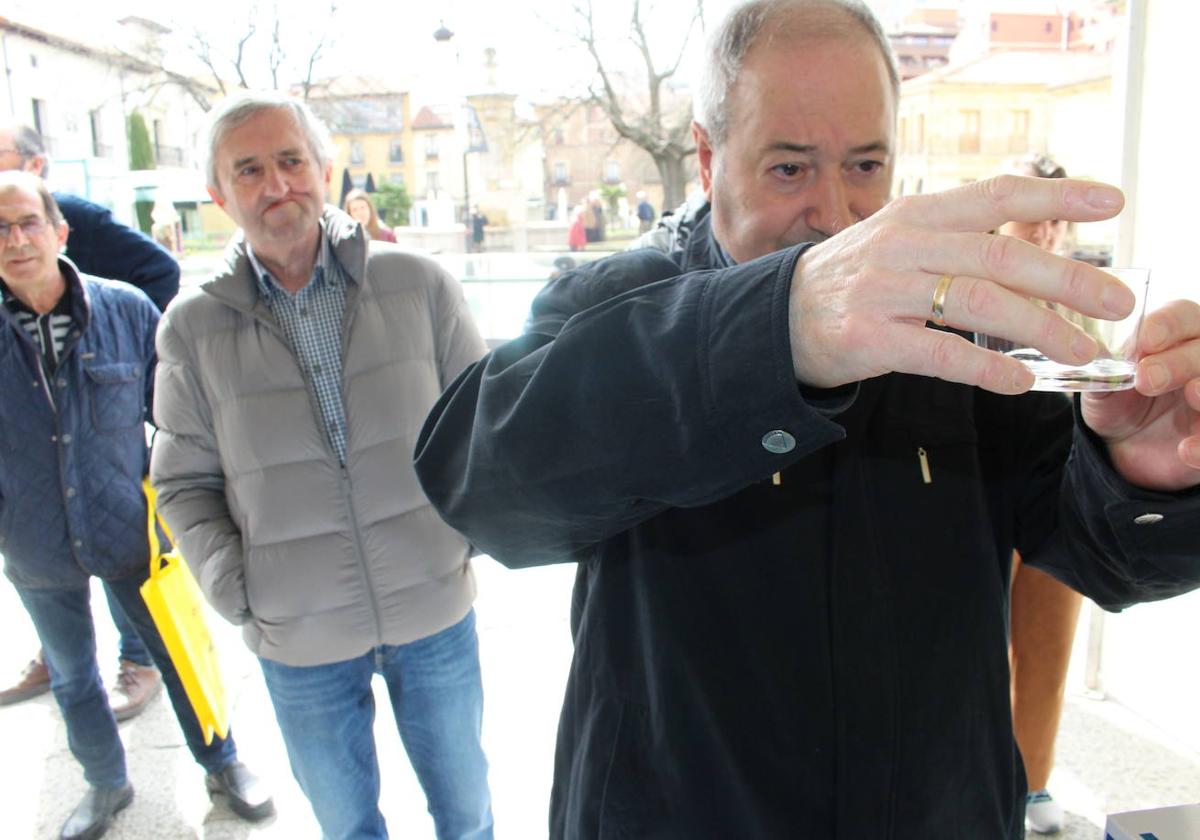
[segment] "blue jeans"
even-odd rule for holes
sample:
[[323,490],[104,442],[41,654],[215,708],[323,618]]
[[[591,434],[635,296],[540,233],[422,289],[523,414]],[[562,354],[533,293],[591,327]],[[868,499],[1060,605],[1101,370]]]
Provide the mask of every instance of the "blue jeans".
[[370,682],[376,672],[384,676],[400,736],[425,794],[439,840],[491,840],[493,833],[486,758],[481,747],[482,689],[473,609],[460,622],[431,636],[403,645],[377,647],[354,659],[311,667],[294,667],[266,659],[259,659],[295,777],[309,800],[326,840],[373,840],[389,836],[378,806],[380,783],[373,729],[375,706]]
[[[94,787],[117,788],[127,781],[124,752],[96,661],[96,648],[89,589],[39,589],[16,587],[20,597],[30,615],[41,642],[51,678],[51,688],[66,725],[70,750],[84,768],[85,779]],[[232,732],[227,739],[216,738],[206,747],[197,719],[138,588],[148,575],[148,569],[120,580],[105,581],[105,585],[148,650],[152,660],[159,669],[186,742],[194,758],[208,772],[216,772],[237,758]]]
[[128,660],[144,667],[152,665],[152,660],[131,621],[127,616],[109,587],[105,585],[105,591],[111,615],[119,634],[118,655],[120,660]]

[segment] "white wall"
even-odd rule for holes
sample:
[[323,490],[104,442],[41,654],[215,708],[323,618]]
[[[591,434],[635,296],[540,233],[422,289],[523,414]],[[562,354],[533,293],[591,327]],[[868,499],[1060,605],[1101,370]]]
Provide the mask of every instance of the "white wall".
[[[1130,15],[1144,15],[1144,47],[1135,58],[1142,63],[1142,78],[1128,98],[1136,104],[1140,98],[1141,118],[1128,149],[1123,184],[1130,196],[1117,248],[1117,261],[1152,268],[1155,299],[1185,297],[1200,300],[1200,239],[1197,235],[1197,214],[1192,204],[1200,195],[1200,169],[1191,162],[1188,147],[1194,143],[1193,88],[1200,75],[1200,54],[1196,39],[1200,29],[1200,5],[1172,0],[1130,0]],[[1200,743],[1200,592],[1166,602],[1142,605],[1105,619],[1102,676],[1107,692],[1197,750]],[[1196,563],[1200,567],[1200,531],[1196,535]]]

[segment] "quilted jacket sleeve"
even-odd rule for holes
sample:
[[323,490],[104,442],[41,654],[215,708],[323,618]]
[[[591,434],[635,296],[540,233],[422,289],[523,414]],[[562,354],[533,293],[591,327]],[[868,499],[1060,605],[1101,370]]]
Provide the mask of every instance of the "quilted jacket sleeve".
[[220,614],[234,624],[243,624],[251,618],[244,582],[244,557],[241,533],[231,517],[225,493],[225,476],[217,448],[211,411],[193,357],[191,340],[182,326],[186,324],[186,306],[180,306],[163,318],[157,338],[159,361],[156,374],[154,411],[157,429],[151,460],[151,479],[159,494],[160,508],[207,599]]

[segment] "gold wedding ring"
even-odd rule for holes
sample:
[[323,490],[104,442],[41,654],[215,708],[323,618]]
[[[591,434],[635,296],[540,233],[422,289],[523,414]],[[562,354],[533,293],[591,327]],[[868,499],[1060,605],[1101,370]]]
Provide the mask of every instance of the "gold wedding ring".
[[933,296],[930,319],[934,324],[940,327],[946,326],[944,318],[944,307],[948,291],[954,279],[952,275],[945,274],[940,277]]

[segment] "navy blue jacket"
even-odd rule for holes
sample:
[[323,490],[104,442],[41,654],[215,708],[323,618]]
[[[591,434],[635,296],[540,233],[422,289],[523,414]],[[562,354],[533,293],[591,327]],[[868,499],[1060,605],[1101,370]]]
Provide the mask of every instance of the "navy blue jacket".
[[160,313],[141,291],[125,283],[79,275],[66,259],[59,261],[69,281],[74,324],[57,372],[48,380],[39,361],[40,352],[6,307],[0,307],[0,445],[0,554],[4,555],[6,575],[18,586],[33,588],[73,588],[86,586],[89,574],[113,580],[148,568],[148,544],[141,481],[149,466],[144,423],[149,418],[156,356],[153,342]]
[[150,238],[116,220],[108,209],[73,194],[54,192],[54,197],[70,229],[65,253],[81,272],[98,277],[125,281],[143,290],[161,312],[179,291],[181,268],[174,257]]
[[[680,252],[644,250],[617,255],[560,276],[536,298],[527,332],[466,370],[436,404],[416,445],[417,473],[433,505],[480,549],[508,566],[567,561],[579,563],[572,615],[575,648],[559,727],[550,823],[554,839],[780,840],[786,838],[993,840],[1023,838],[1025,779],[1011,724],[1006,620],[1012,549],[1113,609],[1185,591],[1200,582],[1200,493],[1166,496],[1133,489],[1111,471],[1101,446],[1073,420],[1072,402],[1056,393],[1006,397],[922,376],[888,375],[830,392],[797,388],[791,361],[787,307],[798,247],[726,269],[705,217]],[[1155,526],[1135,523],[1146,511],[1164,514]]]

